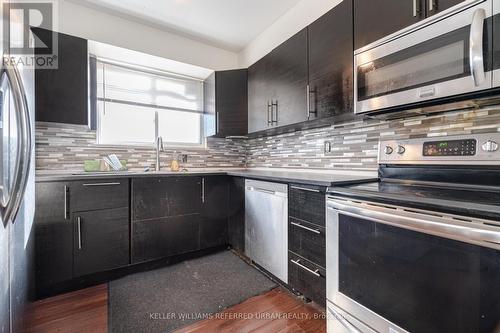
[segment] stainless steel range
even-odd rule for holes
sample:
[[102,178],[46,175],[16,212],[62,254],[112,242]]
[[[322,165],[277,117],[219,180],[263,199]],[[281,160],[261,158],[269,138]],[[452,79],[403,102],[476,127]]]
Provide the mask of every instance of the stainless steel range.
[[500,133],[450,137],[381,142],[379,149],[379,182],[329,188],[327,203],[327,304],[329,316],[328,333],[352,332],[475,333],[500,333]]

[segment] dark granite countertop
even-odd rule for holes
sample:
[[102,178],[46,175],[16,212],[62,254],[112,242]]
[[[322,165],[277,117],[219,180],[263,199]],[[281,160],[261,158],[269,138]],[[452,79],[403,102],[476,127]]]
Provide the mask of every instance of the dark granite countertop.
[[326,172],[286,169],[282,170],[276,169],[193,169],[188,171],[180,172],[161,171],[157,172],[153,171],[147,172],[134,171],[118,172],[97,172],[97,173],[45,171],[36,173],[36,182],[67,181],[98,179],[152,177],[187,176],[195,176],[226,175],[268,181],[324,186],[332,186],[341,184],[373,181],[377,179],[377,173],[369,171],[345,171],[347,170]]

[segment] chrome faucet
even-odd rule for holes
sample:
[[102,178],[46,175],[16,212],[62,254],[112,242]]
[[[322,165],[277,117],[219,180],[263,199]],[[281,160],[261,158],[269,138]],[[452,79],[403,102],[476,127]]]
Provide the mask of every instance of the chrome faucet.
[[164,151],[164,147],[162,137],[160,136],[159,135],[156,139],[156,162],[155,169],[156,171],[160,171],[161,168],[160,163],[160,152],[162,152]]

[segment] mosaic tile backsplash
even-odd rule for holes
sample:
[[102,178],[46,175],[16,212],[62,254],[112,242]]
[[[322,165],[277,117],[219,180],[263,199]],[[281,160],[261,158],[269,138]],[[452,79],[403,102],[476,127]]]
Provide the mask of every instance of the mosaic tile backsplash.
[[[375,170],[377,166],[377,150],[379,140],[429,137],[500,131],[500,107],[490,108],[471,111],[456,111],[438,115],[422,116],[398,120],[387,120],[372,119],[267,137],[243,140],[239,139],[222,139],[208,138],[207,149],[187,150],[177,150],[177,153],[188,154],[188,162],[181,165],[187,168],[239,168],[243,167],[258,168],[294,168]],[[130,170],[140,170],[155,163],[155,147],[102,146],[96,144],[96,133],[85,126],[37,122],[36,127],[36,170],[83,171],[83,160],[98,159],[107,154],[114,153],[121,159],[127,160]],[[171,159],[173,151],[167,151],[162,154],[162,164],[167,165]],[[332,153],[324,154],[324,141],[332,142]]]
[[[100,159],[109,154],[116,154],[120,160],[127,160],[127,167],[134,171],[142,171],[146,167],[152,167],[156,160],[156,152],[154,146],[113,146],[96,144],[96,131],[91,130],[86,126],[55,123],[36,122],[36,170],[73,171],[83,171],[84,160]],[[245,142],[241,140],[208,138],[207,149],[176,149],[177,154],[188,154],[188,162],[180,165],[184,168],[229,168],[233,167],[240,168],[245,166]],[[170,164],[174,150],[167,149],[161,153],[161,164],[163,169],[167,169]]]

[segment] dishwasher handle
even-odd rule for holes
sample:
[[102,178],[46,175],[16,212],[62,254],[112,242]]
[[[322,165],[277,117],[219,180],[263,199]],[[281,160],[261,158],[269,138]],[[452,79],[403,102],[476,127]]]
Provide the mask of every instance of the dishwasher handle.
[[261,192],[273,195],[277,194],[276,193],[276,191],[269,190],[261,188],[249,186],[248,186],[245,188],[249,191],[254,191]]

